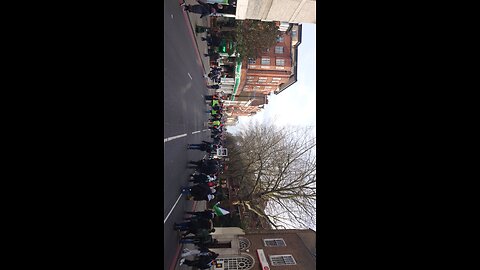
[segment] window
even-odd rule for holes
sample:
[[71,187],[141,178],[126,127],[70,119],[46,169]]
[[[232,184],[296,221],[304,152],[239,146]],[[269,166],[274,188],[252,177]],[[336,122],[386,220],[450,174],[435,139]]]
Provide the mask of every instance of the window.
[[248,60],[248,64],[256,64],[256,59],[250,58]]
[[254,261],[252,257],[243,253],[241,257],[239,257],[217,258],[217,264],[221,264],[223,268],[223,269],[234,270],[243,270],[252,269],[254,265]]
[[282,46],[275,46],[275,53],[278,54],[283,54],[284,50],[284,47]]
[[212,248],[231,248],[231,241],[227,241],[229,242],[220,242],[216,244],[213,244],[209,247]]
[[266,83],[267,79],[267,77],[259,77],[259,78],[258,82],[261,83]]
[[277,58],[276,61],[276,65],[279,66],[284,66],[285,64],[285,60],[282,58]]
[[239,242],[240,250],[244,251],[245,250],[249,248],[251,244],[249,240],[248,239],[243,237],[239,237]]
[[277,37],[277,42],[279,43],[284,42],[284,37],[283,36],[281,37]]
[[297,35],[297,31],[296,30],[292,30],[291,35],[292,37],[296,37]]
[[247,76],[247,79],[252,80],[256,77],[253,76]]
[[275,77],[273,79],[272,77],[272,82],[275,81],[280,81],[281,79],[282,78]]
[[271,254],[270,259],[272,266],[287,265],[295,265],[296,263],[292,255],[272,255]]
[[286,246],[285,241],[281,238],[277,239],[264,239],[264,245],[267,247],[271,247]]
[[263,49],[262,50],[263,53],[268,53],[269,52],[269,48],[265,48]]
[[270,58],[262,58],[261,60],[261,64],[264,65],[270,65]]

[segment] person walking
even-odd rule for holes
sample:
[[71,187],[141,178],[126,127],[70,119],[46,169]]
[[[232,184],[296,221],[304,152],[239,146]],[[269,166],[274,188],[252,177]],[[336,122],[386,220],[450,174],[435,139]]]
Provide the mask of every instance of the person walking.
[[195,233],[200,229],[207,229],[209,230],[213,229],[213,223],[211,220],[207,220],[203,219],[204,220],[195,220],[179,223],[174,223],[174,230],[183,231],[190,231],[191,233]]
[[195,170],[199,171],[201,173],[211,176],[216,174],[219,172],[220,168],[219,163],[214,160],[210,160],[212,161],[209,161],[200,167]]
[[204,198],[208,196],[206,195],[213,194],[212,190],[210,188],[207,183],[200,183],[202,184],[198,184],[191,187],[187,187],[182,189],[182,194],[186,195],[190,195],[196,198]]
[[198,184],[202,183],[206,183],[210,182],[210,178],[206,174],[200,173],[202,174],[195,174],[191,176],[189,182],[192,182]]
[[208,151],[207,150],[210,146],[204,143],[200,144],[188,144],[187,149],[204,151]]
[[218,253],[216,253],[212,251],[207,248],[201,247],[203,248],[193,249],[191,250],[187,248],[183,248],[181,256],[182,258],[190,256],[198,256],[196,257],[205,256],[212,256]]
[[[183,234],[182,233],[181,243],[192,243],[195,241],[205,241],[208,237],[212,236],[209,234],[215,232],[215,229],[199,229],[195,232],[192,232],[188,231]],[[194,234],[194,236],[187,236],[190,234]]]
[[[192,261],[193,260],[188,260],[184,258],[181,259],[180,264],[181,265],[184,263],[189,266],[198,267],[196,268],[203,269],[209,269],[216,264],[216,263],[215,259],[210,259],[213,257],[207,256],[202,256],[197,259]],[[214,255],[215,258],[218,257],[218,253],[215,257]]]
[[217,121],[211,121],[210,123],[214,126],[220,126],[221,122],[220,124],[220,121],[216,120]]
[[218,84],[214,85],[207,85],[207,88],[212,89],[219,89],[222,87]]
[[214,5],[210,4],[200,1],[196,0],[200,4],[194,5],[186,5],[186,3],[183,3],[179,6],[183,6],[185,11],[187,11],[192,13],[201,14],[200,18],[202,18],[206,16],[211,16],[217,13],[217,10],[222,9],[223,9],[223,5]]
[[191,212],[192,211],[187,211],[186,213],[191,215],[191,216],[207,218],[208,219],[213,219],[215,216],[215,214],[213,210],[211,210],[207,209],[203,211]]

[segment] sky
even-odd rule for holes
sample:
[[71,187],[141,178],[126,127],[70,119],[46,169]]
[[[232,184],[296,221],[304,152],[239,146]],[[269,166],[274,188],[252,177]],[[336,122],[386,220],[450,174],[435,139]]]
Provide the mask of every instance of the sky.
[[[268,98],[268,103],[265,108],[253,116],[239,116],[239,123],[235,126],[228,126],[228,131],[234,134],[251,121],[273,121],[276,126],[287,126],[291,125],[306,126],[312,127],[312,135],[316,138],[316,25],[312,24],[302,23],[302,41],[298,48],[298,69],[297,82],[277,95],[271,93]],[[292,224],[287,228],[296,228],[296,225]],[[316,231],[315,227],[311,224],[310,228]]]
[[234,134],[246,124],[251,121],[274,121],[275,125],[280,126],[295,125],[312,127],[312,133],[316,136],[316,40],[316,24],[302,23],[302,41],[298,48],[298,57],[297,82],[277,95],[271,93],[268,97],[268,103],[263,110],[259,111],[256,115],[250,117],[244,116],[239,116],[239,123],[235,126],[229,126],[228,131]]

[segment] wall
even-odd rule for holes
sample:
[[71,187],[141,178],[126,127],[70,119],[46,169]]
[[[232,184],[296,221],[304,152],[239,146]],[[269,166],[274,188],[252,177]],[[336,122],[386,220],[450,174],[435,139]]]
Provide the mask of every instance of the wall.
[[[249,60],[246,65],[246,75],[241,79],[245,81],[242,91],[258,93],[260,95],[269,93],[277,90],[279,85],[287,82],[291,75],[292,71],[291,44],[292,42],[290,34],[284,34],[282,37],[284,41],[280,41],[266,51],[262,52],[261,56],[254,60]],[[262,58],[266,58],[270,59],[270,65],[262,64]],[[274,50],[276,46],[283,47],[283,53],[278,53]],[[284,65],[276,65],[276,59],[284,59]]]
[[[294,270],[309,270],[316,269],[316,264],[315,257],[313,257],[299,236],[294,232],[288,232],[286,233],[271,233],[267,234],[263,233],[247,233],[244,237],[250,240],[251,245],[248,249],[248,253],[256,259],[256,266],[252,269],[261,269],[258,265],[258,257],[256,253],[256,249],[263,249],[264,252],[271,269]],[[272,266],[269,255],[292,255],[297,263],[296,265],[280,266]],[[286,244],[286,247],[265,247],[263,240],[268,238],[283,238]],[[309,235],[308,238],[315,239],[316,234],[312,231],[304,233]]]
[[254,19],[268,21],[283,21],[293,23],[316,23],[316,0],[238,0],[237,2],[236,19]]

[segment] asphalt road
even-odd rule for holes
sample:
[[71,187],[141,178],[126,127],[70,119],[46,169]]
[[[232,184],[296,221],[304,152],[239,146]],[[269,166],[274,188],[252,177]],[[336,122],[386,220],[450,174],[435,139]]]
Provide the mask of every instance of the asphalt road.
[[199,143],[203,140],[210,140],[210,132],[205,124],[208,120],[207,107],[203,96],[208,94],[202,66],[198,57],[192,35],[188,27],[190,27],[177,0],[166,0],[164,4],[164,111],[164,219],[164,256],[163,269],[169,269],[176,256],[179,245],[179,236],[173,229],[173,223],[182,221],[186,211],[191,210],[194,201],[187,201],[183,195],[179,200],[181,186],[188,184],[188,177],[194,169],[187,169],[188,161],[201,159],[206,153],[196,150],[186,150],[187,143]]

